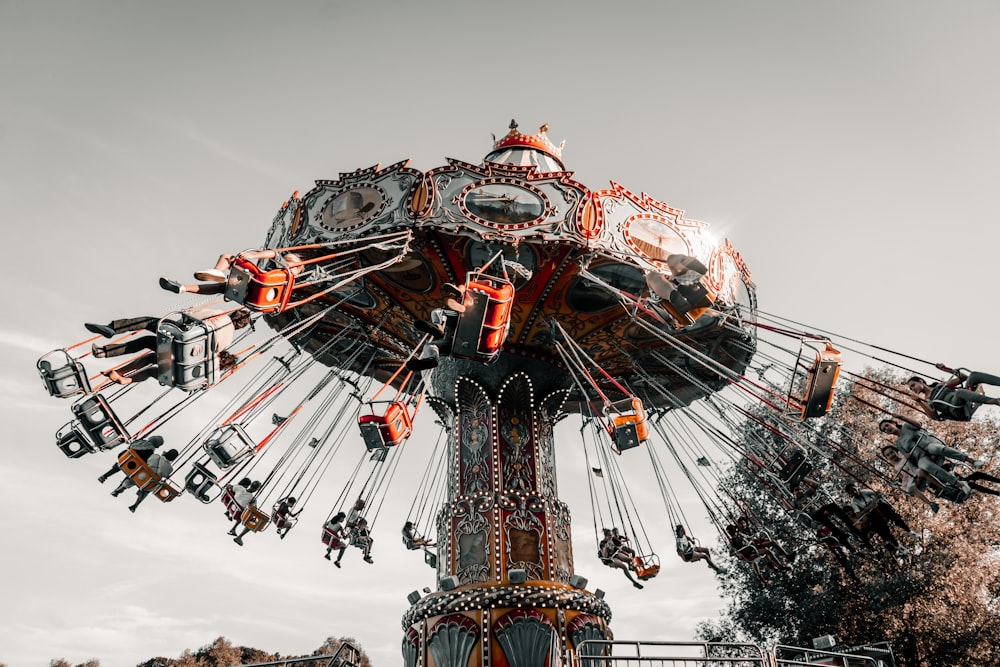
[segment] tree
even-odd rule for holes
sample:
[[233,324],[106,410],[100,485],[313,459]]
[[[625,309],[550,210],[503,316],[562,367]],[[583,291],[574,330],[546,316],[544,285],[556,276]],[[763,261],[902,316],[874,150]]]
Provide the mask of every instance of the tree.
[[[903,667],[969,666],[1000,665],[995,647],[1000,645],[1000,532],[996,528],[998,497],[977,493],[960,505],[941,500],[938,513],[894,487],[891,468],[879,458],[879,449],[893,440],[878,431],[877,422],[894,411],[921,419],[916,413],[870,389],[894,395],[884,387],[900,387],[906,378],[868,370],[863,381],[852,384],[839,394],[833,410],[809,436],[811,445],[825,453],[813,474],[837,493],[852,479],[883,494],[921,538],[910,555],[899,557],[875,543],[873,551],[859,546],[845,568],[804,529],[791,523],[772,492],[761,485],[752,465],[739,466],[727,483],[728,492],[742,496],[781,541],[786,541],[798,555],[791,569],[764,586],[745,567],[731,566],[723,584],[731,602],[719,623],[705,624],[699,631],[701,638],[717,638],[725,631],[735,629],[739,637],[759,642],[811,646],[811,638],[829,634],[850,644],[888,640]],[[981,414],[972,423],[938,422],[923,425],[947,443],[979,458],[993,454],[998,444],[998,421]]]

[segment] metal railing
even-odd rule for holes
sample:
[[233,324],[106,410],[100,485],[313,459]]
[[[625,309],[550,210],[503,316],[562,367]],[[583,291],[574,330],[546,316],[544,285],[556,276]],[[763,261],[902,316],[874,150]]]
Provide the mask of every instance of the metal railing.
[[273,661],[245,664],[231,667],[285,667],[298,664],[313,662],[319,667],[360,667],[360,651],[351,644],[344,642],[334,654],[317,654],[310,656],[282,659]]
[[771,667],[769,658],[757,645],[744,643],[676,642],[649,642],[588,640],[580,643],[575,651],[571,651],[567,661],[570,667]]

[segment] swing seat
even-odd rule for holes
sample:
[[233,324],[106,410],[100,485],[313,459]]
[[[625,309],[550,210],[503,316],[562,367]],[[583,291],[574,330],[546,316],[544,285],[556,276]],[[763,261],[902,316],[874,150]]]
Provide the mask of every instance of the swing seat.
[[203,448],[211,460],[222,469],[226,469],[252,456],[256,449],[256,445],[240,424],[228,424],[217,429],[209,436],[203,444]]
[[213,502],[219,495],[219,493],[211,494],[218,489],[216,475],[202,463],[196,462],[186,476],[184,488],[200,501],[207,504]]
[[294,276],[290,268],[280,268],[264,271],[248,260],[237,258],[231,268],[224,293],[225,299],[239,303],[255,311],[265,313],[275,313],[284,311],[287,307],[294,284]]
[[[91,387],[82,363],[72,358],[65,349],[59,349],[46,354],[37,361],[37,369],[50,396],[66,398],[79,394],[87,394],[91,393]],[[49,357],[61,352],[62,358],[57,362]]]
[[465,296],[463,304],[466,309],[458,315],[451,354],[457,358],[468,359],[485,363],[492,362],[498,357],[509,330],[514,289],[512,283],[507,280],[479,273],[470,273],[467,278]]
[[226,508],[226,514],[229,519],[233,521],[241,517],[245,508],[236,501],[234,488],[227,486],[223,491],[221,495],[221,500]]
[[825,416],[830,407],[834,396],[834,389],[839,376],[842,360],[842,354],[827,341],[825,349],[816,351],[816,357],[808,372],[809,378],[805,394],[802,400],[802,408],[801,419]]
[[[686,286],[687,295],[675,288],[668,298],[662,299],[659,303],[681,328],[692,325],[713,306],[717,295],[706,284],[706,280],[703,276],[695,289],[690,289],[695,286]],[[695,298],[692,304],[691,298]],[[678,298],[674,295],[682,297]]]
[[56,443],[58,448],[69,458],[78,458],[87,454],[96,452],[98,449],[90,441],[79,422],[73,421],[66,424],[56,432]]
[[967,492],[955,485],[947,485],[938,489],[935,493],[936,497],[958,504],[963,502],[969,498],[972,492]]
[[618,453],[638,446],[647,440],[649,433],[645,410],[640,399],[634,397],[610,404],[605,411],[610,420],[609,430],[614,440]]
[[121,469],[135,484],[141,490],[149,492],[153,492],[161,482],[161,478],[157,475],[135,450],[129,448],[122,452],[118,457],[119,465]]
[[180,495],[181,490],[176,487],[168,480],[161,480],[159,484],[152,493],[162,502],[169,502]]
[[391,401],[383,414],[375,414],[374,403],[369,404],[372,410],[372,414],[360,415],[358,421],[362,436],[368,450],[378,450],[396,446],[402,443],[412,433],[412,420],[406,405],[399,401]]
[[438,568],[437,567],[437,555],[426,548],[424,548],[424,562],[434,569]]
[[245,509],[240,516],[242,525],[254,532],[260,532],[264,530],[270,521],[270,516],[255,506],[251,505]]
[[272,509],[272,514],[270,518],[271,523],[279,530],[290,530],[297,522],[297,517],[293,516],[289,513],[279,512],[280,503],[275,503]]
[[96,448],[102,450],[108,450],[120,444],[131,442],[131,437],[123,424],[111,408],[105,397],[99,394],[93,394],[85,397],[72,405],[71,410],[76,416],[81,428]]
[[660,566],[657,557],[654,553],[647,556],[635,556],[632,561],[637,578],[641,580],[647,580],[657,576],[660,570]]
[[348,545],[330,529],[324,526],[321,539],[323,543],[332,549],[337,549],[346,548]]
[[791,448],[784,451],[777,460],[777,464],[779,465],[778,476],[781,481],[786,483],[793,488],[802,482],[802,481],[813,469],[812,464],[807,460],[805,452],[798,447],[792,446]]
[[157,331],[157,354],[158,380],[161,385],[175,387],[188,392],[211,386],[218,381],[217,357],[214,352],[215,338],[215,331],[208,323],[183,313],[180,320],[164,319],[159,323]]

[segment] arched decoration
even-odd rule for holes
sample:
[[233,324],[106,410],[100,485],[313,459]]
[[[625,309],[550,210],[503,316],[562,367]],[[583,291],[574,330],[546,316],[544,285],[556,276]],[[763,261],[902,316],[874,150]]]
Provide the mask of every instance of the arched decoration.
[[538,446],[536,452],[541,495],[547,498],[555,498],[557,494],[554,445],[554,424],[567,415],[562,411],[562,407],[569,395],[569,388],[551,393],[542,400],[537,413],[539,417],[537,421],[538,431]]
[[461,494],[470,496],[493,491],[491,474],[493,431],[492,414],[490,401],[485,391],[478,383],[463,377],[457,381],[456,392],[457,402],[460,407],[458,418],[459,472]]
[[419,633],[411,627],[407,631],[402,641],[401,649],[404,663],[404,667],[417,667],[419,654]]
[[487,581],[491,571],[491,541],[492,533],[490,521],[486,518],[492,507],[492,497],[484,497],[480,496],[475,503],[467,499],[456,501],[454,510],[455,522],[455,544],[457,549],[455,571],[462,585]]
[[473,648],[478,640],[479,630],[475,622],[468,617],[456,614],[443,617],[435,626],[428,639],[428,647],[437,667],[466,667]]
[[550,620],[536,609],[518,609],[508,613],[495,623],[493,633],[505,654],[509,667],[545,667],[551,653],[555,630]]
[[498,414],[498,428],[500,439],[501,469],[501,488],[507,493],[536,493],[535,458],[535,445],[533,423],[533,399],[531,382],[526,373],[517,373],[508,378],[501,387]]
[[579,614],[568,624],[567,633],[574,648],[580,657],[593,657],[602,655],[605,651],[604,646],[597,644],[584,644],[587,640],[596,641],[604,641],[608,639],[603,626],[599,619],[589,614]]
[[[503,524],[504,538],[506,549],[507,568],[525,569],[528,579],[536,580],[544,577],[545,546],[543,541],[545,534],[544,524],[539,517],[545,513],[529,511],[522,501],[519,508],[505,513],[506,517]],[[506,497],[510,500],[522,500],[518,497]]]

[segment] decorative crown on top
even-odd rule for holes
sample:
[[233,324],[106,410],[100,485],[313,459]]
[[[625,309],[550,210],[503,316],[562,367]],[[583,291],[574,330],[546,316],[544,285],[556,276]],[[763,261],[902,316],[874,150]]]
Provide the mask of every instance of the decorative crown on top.
[[531,135],[526,135],[519,132],[516,120],[511,120],[509,133],[494,143],[494,151],[507,147],[526,147],[536,149],[553,157],[561,162],[561,155],[565,140],[556,146],[549,140],[547,133],[549,128],[547,123],[543,123],[540,127],[538,133]]

